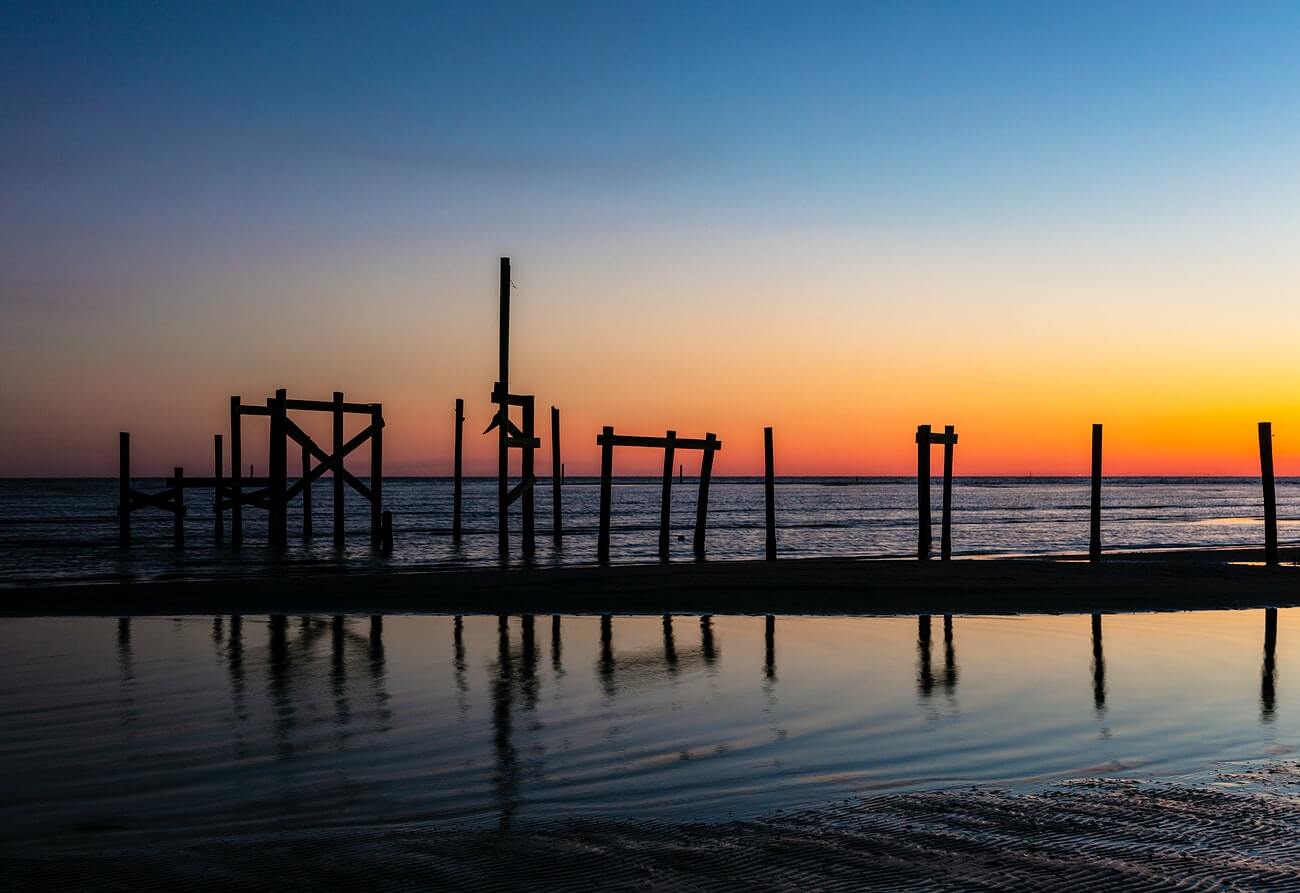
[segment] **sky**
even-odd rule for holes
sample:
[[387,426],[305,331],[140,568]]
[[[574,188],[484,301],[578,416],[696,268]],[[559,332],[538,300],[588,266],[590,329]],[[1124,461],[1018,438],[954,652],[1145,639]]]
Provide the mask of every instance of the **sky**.
[[[778,474],[915,474],[915,426],[955,424],[957,474],[1087,474],[1091,423],[1105,423],[1107,474],[1258,474],[1256,422],[1273,421],[1278,473],[1300,475],[1300,52],[1300,5],[1263,3],[412,3],[7,3],[0,15],[0,475],[115,475],[118,430],[131,431],[136,473],[210,473],[213,433],[227,430],[229,395],[260,403],[282,386],[294,396],[384,403],[386,473],[449,474],[455,397],[466,398],[466,473],[495,473],[495,437],[484,436],[496,366],[498,257],[513,258],[511,390],[561,408],[567,473],[597,472],[599,427],[641,434],[720,435],[719,475],[762,472],[762,427],[774,426]],[[663,459],[649,450],[625,450],[616,458],[617,473],[657,473]],[[265,431],[251,424],[243,439],[246,462],[265,463]]]

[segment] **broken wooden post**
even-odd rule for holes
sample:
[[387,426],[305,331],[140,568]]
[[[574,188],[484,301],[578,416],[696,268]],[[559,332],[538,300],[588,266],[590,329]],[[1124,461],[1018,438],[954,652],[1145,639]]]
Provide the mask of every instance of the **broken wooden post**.
[[563,467],[561,459],[560,426],[560,414],[558,408],[551,406],[552,479],[552,512],[553,516],[552,525],[554,545],[557,549],[562,545],[562,499]]
[[660,559],[665,560],[669,559],[670,546],[672,467],[674,462],[676,433],[674,430],[667,430],[666,435],[661,496],[661,512],[658,551]]
[[498,551],[503,558],[507,556],[509,535],[508,522],[509,489],[508,483],[509,447],[509,400],[509,323],[510,301],[510,259],[504,256],[500,259],[499,314],[499,369],[497,378],[502,397],[498,409]]
[[124,548],[129,547],[130,543],[131,530],[130,451],[130,437],[129,432],[119,432],[119,505],[118,509],[119,529],[119,545]]
[[462,460],[464,413],[464,398],[456,398],[455,405],[454,454],[453,469],[453,505],[452,536],[454,542],[460,542],[462,535],[462,498],[463,494],[462,473]]
[[765,482],[766,560],[772,561],[776,559],[776,534],[775,515],[773,428],[769,426],[764,428]]
[[333,540],[335,548],[342,548],[345,543],[345,484],[343,451],[344,443],[344,392],[332,392],[332,451],[336,464],[331,473],[332,481]]
[[231,546],[237,550],[242,544],[242,462],[241,399],[238,395],[230,397],[230,464],[231,470],[230,493],[231,527]]
[[310,454],[307,446],[303,445],[301,451],[301,479],[308,481],[302,490],[303,524],[303,539],[311,539],[313,534],[312,527],[312,485],[308,478],[311,471]]
[[214,434],[214,541],[220,547],[224,538],[223,507],[223,439],[221,434]]
[[946,425],[944,429],[944,445],[941,532],[941,561],[950,561],[951,553],[951,504],[953,453],[956,440],[953,425]]
[[1265,518],[1265,561],[1268,566],[1276,566],[1278,561],[1276,499],[1273,460],[1271,422],[1258,422],[1258,431]]
[[383,428],[382,405],[374,402],[371,406],[371,469],[370,476],[372,545],[381,545],[382,529],[382,436]]
[[277,389],[271,404],[269,448],[269,516],[270,523],[269,538],[271,545],[278,549],[287,546],[287,458],[286,409],[287,393],[285,389]]
[[610,521],[612,497],[612,464],[614,441],[614,430],[612,426],[604,426],[602,430],[602,438],[599,521],[597,549],[599,563],[605,564],[609,563],[610,537]]
[[928,560],[931,546],[930,488],[930,443],[931,425],[918,425],[916,437],[917,449],[918,523],[918,560]]
[[172,487],[174,494],[174,500],[173,504],[174,518],[173,530],[175,547],[179,549],[184,547],[184,478],[183,468],[176,467],[173,474]]
[[1089,560],[1095,563],[1101,561],[1101,492],[1103,429],[1102,424],[1093,424],[1092,429],[1091,499],[1090,516],[1090,535]]
[[[535,437],[535,398],[527,395],[522,404],[522,417],[523,435],[529,441],[522,446],[521,465],[521,479],[524,490],[521,494],[522,502],[522,547],[524,558],[531,559],[535,553]],[[508,400],[503,403],[508,414]]]
[[382,512],[381,529],[381,547],[383,552],[390,554],[393,549],[393,541],[392,512],[387,510]]
[[705,555],[705,532],[707,516],[708,493],[714,454],[717,448],[717,439],[715,434],[711,432],[706,432],[704,452],[702,461],[696,517],[696,524],[694,538],[694,552],[697,559],[702,559]]

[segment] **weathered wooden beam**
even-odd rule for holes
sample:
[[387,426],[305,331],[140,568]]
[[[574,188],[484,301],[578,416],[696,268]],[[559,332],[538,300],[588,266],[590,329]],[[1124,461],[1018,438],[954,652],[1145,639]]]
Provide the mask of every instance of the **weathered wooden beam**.
[[509,492],[507,498],[508,504],[512,504],[526,494],[534,489],[536,479],[534,475],[530,475],[527,477],[521,478]]
[[230,423],[231,489],[232,493],[231,510],[231,546],[237,550],[242,544],[242,499],[240,494],[242,487],[242,464],[241,399],[238,395],[230,397]]
[[371,439],[371,456],[370,487],[372,544],[377,546],[382,544],[382,434],[383,428],[382,405],[377,403],[371,406],[371,428],[374,432]]
[[602,446],[601,461],[599,519],[597,551],[598,562],[605,564],[609,563],[610,541],[610,520],[612,505],[612,468],[614,437],[612,426],[605,426],[597,442]]
[[554,545],[558,549],[562,543],[562,499],[563,467],[561,459],[560,426],[560,413],[557,407],[551,406],[552,505],[552,529]]
[[658,550],[659,558],[663,560],[668,560],[670,554],[672,466],[674,464],[676,435],[675,430],[667,430],[665,438],[663,473],[661,487],[661,511]]
[[721,443],[712,432],[707,432],[705,439],[706,445],[703,456],[701,468],[694,540],[694,552],[697,559],[703,559],[705,555],[705,534],[707,519],[708,496],[714,455],[721,447]]
[[[521,466],[521,475],[525,481],[535,481],[535,451],[540,448],[540,439],[535,436],[535,399],[528,395],[522,406],[522,421],[526,444],[522,445]],[[525,558],[532,558],[535,554],[535,488],[531,483],[523,493],[522,508],[522,549]]]
[[[342,472],[344,467],[342,458],[339,458],[337,466],[331,465],[332,487],[332,530],[335,549],[342,549],[345,543],[345,481]],[[332,455],[342,457],[344,444],[344,392],[333,392],[331,405],[332,423]]]
[[1278,562],[1278,546],[1276,500],[1273,458],[1271,422],[1258,422],[1258,433],[1265,520],[1265,558],[1267,566],[1276,566]]
[[775,513],[773,428],[769,426],[764,428],[765,482],[765,518],[766,534],[765,551],[766,559],[770,561],[775,560],[777,555]]
[[269,541],[274,548],[281,549],[287,546],[287,422],[286,407],[287,393],[285,389],[278,389],[270,402],[269,469],[271,481],[270,503],[272,507],[269,532]]
[[947,425],[943,437],[944,452],[941,530],[941,560],[946,561],[951,559],[951,512],[953,458],[954,446],[957,441],[957,436],[954,432],[953,426]]
[[[612,446],[655,448],[664,448],[668,445],[666,437],[627,435],[612,435]],[[679,438],[674,439],[674,448],[680,450],[695,450],[722,449],[722,442],[716,439],[711,442],[706,438]],[[603,446],[606,434],[597,435],[596,444]]]
[[512,437],[507,441],[510,448],[522,449],[526,453],[540,448],[541,444],[540,438],[523,436],[524,437]]
[[[301,399],[287,399],[286,404],[287,410],[327,412],[331,413],[335,411],[336,405],[334,401],[307,400]],[[342,403],[342,412],[368,415],[372,415],[374,403]]]
[[1101,496],[1103,429],[1102,424],[1092,424],[1092,431],[1090,536],[1089,557],[1091,562],[1099,562],[1101,558]]
[[[511,394],[507,394],[507,399],[508,405],[515,406],[523,406],[527,400],[532,399],[532,395]],[[501,384],[499,381],[494,383],[493,389],[490,396],[490,402],[497,404],[501,403]]]
[[239,405],[239,415],[262,416],[268,417],[272,415],[272,410],[271,405],[272,398],[268,398],[267,402],[268,406],[248,405]]
[[455,402],[454,454],[453,475],[453,506],[452,537],[454,542],[460,542],[462,535],[462,504],[463,494],[462,471],[462,459],[464,418],[464,398],[457,398]]
[[[511,266],[509,257],[501,257],[500,262],[499,305],[499,363],[497,384],[505,393],[509,392],[509,331]],[[508,493],[509,433],[507,424],[498,425],[498,552],[503,558],[509,554],[508,507]],[[504,405],[500,407],[500,418],[508,420],[508,406]]]
[[[958,436],[954,433],[945,430],[945,433],[932,433],[928,435],[928,443],[932,445],[937,445],[956,444],[958,441]],[[921,435],[918,431],[918,442],[919,444]]]
[[931,546],[930,485],[930,460],[931,426],[921,425],[917,428],[916,441],[918,450],[917,461],[918,505],[918,560],[928,560]]
[[214,507],[213,511],[214,519],[214,542],[219,546],[223,543],[224,536],[223,501],[222,497],[224,488],[223,473],[223,451],[222,434],[214,434]]
[[119,432],[119,502],[118,511],[119,533],[119,547],[126,548],[130,546],[131,532],[130,513],[132,509],[132,502],[130,484],[131,471],[130,466],[130,437],[129,432]]

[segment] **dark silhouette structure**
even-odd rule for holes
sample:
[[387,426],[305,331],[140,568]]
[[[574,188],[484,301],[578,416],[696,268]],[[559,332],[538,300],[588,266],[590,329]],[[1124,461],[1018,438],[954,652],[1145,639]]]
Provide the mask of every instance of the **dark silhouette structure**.
[[460,543],[462,536],[462,507],[463,493],[462,468],[464,413],[464,398],[457,398],[455,402],[455,410],[453,480],[453,511],[452,532],[453,542]]
[[610,519],[612,504],[613,449],[617,446],[632,447],[660,448],[664,450],[659,541],[659,557],[664,560],[668,559],[671,515],[671,469],[676,449],[703,450],[694,536],[694,551],[697,558],[704,558],[708,495],[714,453],[722,449],[722,442],[710,431],[703,439],[679,438],[674,430],[668,430],[665,437],[626,435],[616,435],[612,426],[605,426],[595,442],[602,448],[600,494],[600,513],[597,552],[600,563],[609,563]]
[[1093,423],[1092,432],[1090,528],[1090,539],[1089,558],[1091,562],[1099,562],[1101,558],[1101,488],[1102,466],[1102,445],[1103,425]]
[[1105,666],[1102,635],[1102,618],[1100,614],[1095,613],[1091,615],[1091,630],[1093,686],[1094,706],[1098,714],[1104,713],[1106,708],[1106,697]]
[[560,431],[560,413],[558,408],[551,406],[552,504],[552,532],[554,545],[557,550],[561,547],[563,538],[562,529],[562,500],[563,466],[561,458]]
[[1261,694],[1260,699],[1261,721],[1267,723],[1275,720],[1276,708],[1276,668],[1277,608],[1265,609],[1265,627],[1262,670],[1261,671]]
[[943,488],[941,540],[941,560],[949,560],[951,556],[951,496],[953,453],[958,438],[953,425],[946,425],[942,434],[934,434],[930,425],[919,425],[915,437],[918,453],[918,560],[929,560],[932,542],[930,487],[930,446],[938,444],[944,445],[943,472]]
[[1276,499],[1273,459],[1271,422],[1258,422],[1258,430],[1264,509],[1265,533],[1265,561],[1269,567],[1278,565],[1278,545]]
[[775,512],[773,428],[769,426],[764,428],[765,482],[765,513],[766,533],[765,554],[768,561],[775,560],[777,555]]

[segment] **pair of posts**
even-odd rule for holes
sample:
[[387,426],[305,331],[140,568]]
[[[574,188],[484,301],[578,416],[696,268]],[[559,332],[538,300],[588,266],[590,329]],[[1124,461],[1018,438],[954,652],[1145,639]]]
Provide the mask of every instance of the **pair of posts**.
[[915,437],[917,446],[918,520],[918,559],[924,561],[930,558],[932,541],[930,485],[930,446],[940,444],[944,446],[941,536],[941,560],[948,561],[951,556],[951,497],[953,453],[958,438],[953,425],[946,425],[942,434],[932,432],[931,425],[919,425]]

